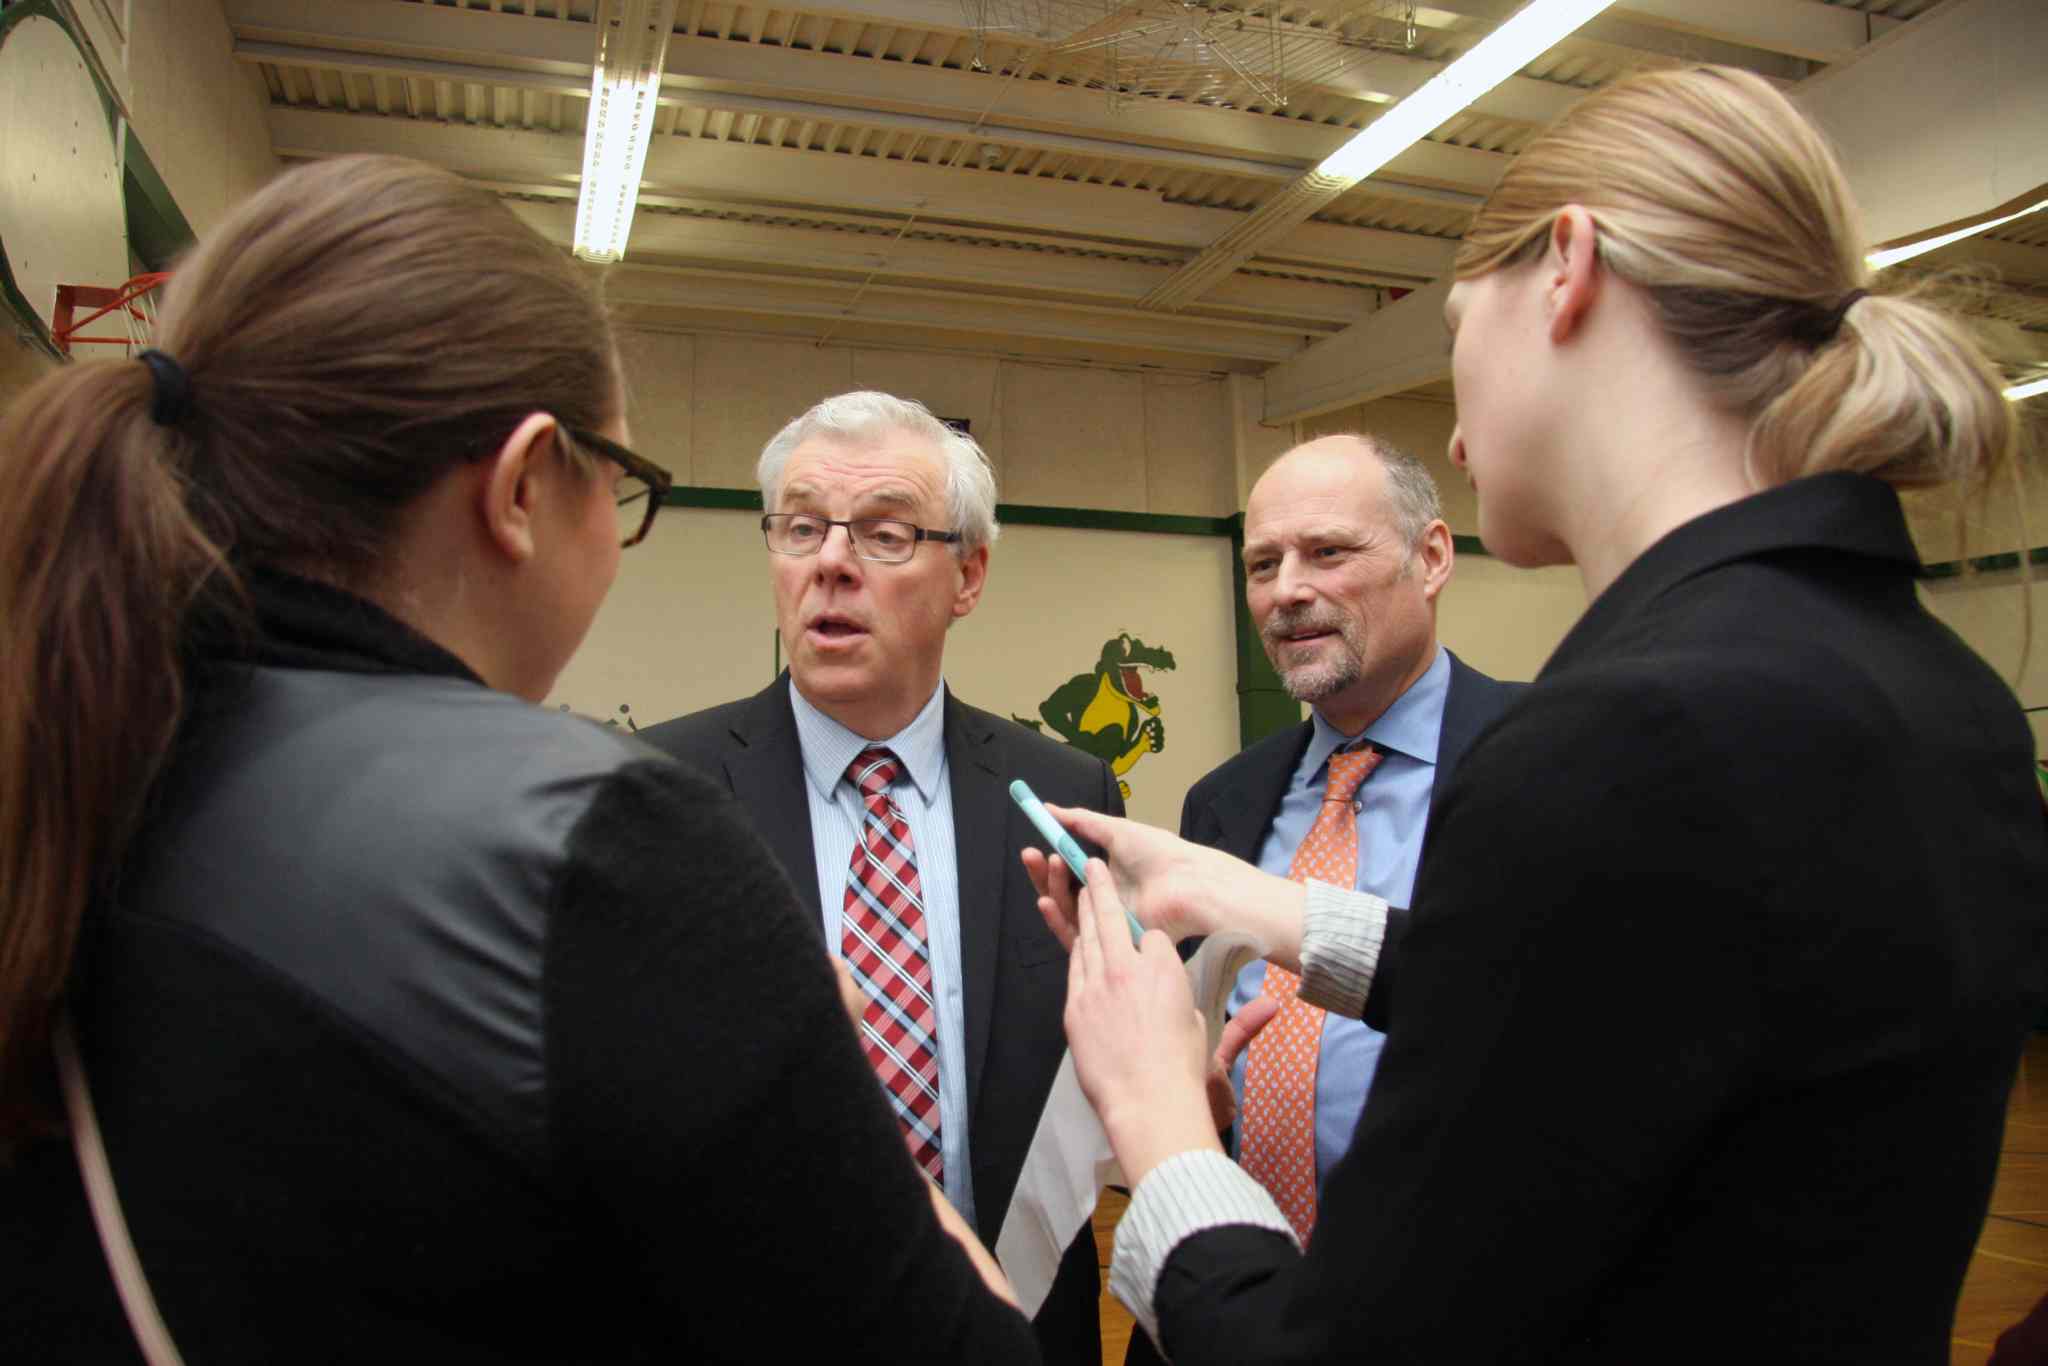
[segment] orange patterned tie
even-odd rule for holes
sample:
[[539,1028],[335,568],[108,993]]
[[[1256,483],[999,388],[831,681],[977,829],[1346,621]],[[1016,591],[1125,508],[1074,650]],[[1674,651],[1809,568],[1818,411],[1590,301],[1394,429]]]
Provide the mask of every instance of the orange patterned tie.
[[[1240,1134],[1240,1165],[1270,1192],[1306,1247],[1316,1220],[1315,1090],[1324,1011],[1298,1000],[1299,976],[1268,963],[1262,993],[1280,1001],[1280,1009],[1248,1046]],[[1380,751],[1368,749],[1331,755],[1324,802],[1312,827],[1293,857],[1288,876],[1296,882],[1315,880],[1349,889],[1355,885],[1358,857],[1355,792],[1384,757]]]

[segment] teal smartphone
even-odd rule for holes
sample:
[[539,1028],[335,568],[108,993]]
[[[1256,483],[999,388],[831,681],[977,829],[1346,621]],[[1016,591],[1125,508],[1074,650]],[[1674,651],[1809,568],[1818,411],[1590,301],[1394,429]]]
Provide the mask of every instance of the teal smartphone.
[[[1024,780],[1016,779],[1010,785],[1009,790],[1012,797],[1046,842],[1069,866],[1077,882],[1086,884],[1086,857],[1072,835],[1054,819]],[[1124,913],[1133,944],[1137,945],[1143,938],[1144,928],[1127,908]]]

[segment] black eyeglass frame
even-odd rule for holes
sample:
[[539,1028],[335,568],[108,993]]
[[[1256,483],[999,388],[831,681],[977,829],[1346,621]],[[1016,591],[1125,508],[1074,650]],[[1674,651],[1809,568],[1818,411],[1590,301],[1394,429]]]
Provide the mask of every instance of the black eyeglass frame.
[[563,431],[573,442],[619,465],[625,472],[646,486],[645,494],[633,494],[618,501],[622,508],[643,495],[647,500],[646,510],[637,531],[621,543],[621,548],[631,548],[647,538],[660,508],[673,485],[673,479],[668,471],[630,449],[595,432],[564,425]]
[[[832,527],[845,527],[856,556],[877,563],[907,563],[914,558],[918,542],[954,544],[964,540],[961,532],[930,530],[899,518],[880,517],[843,520],[830,519],[807,513],[769,513],[762,516],[760,523],[765,542],[772,553],[795,557],[808,557],[820,553]],[[868,554],[861,547],[860,537],[855,533],[855,527],[873,527],[882,523],[909,529],[911,544],[908,552],[900,559],[891,560]],[[821,524],[826,528],[815,548],[807,551],[782,550],[775,547],[770,538],[772,523],[779,519],[797,518]]]

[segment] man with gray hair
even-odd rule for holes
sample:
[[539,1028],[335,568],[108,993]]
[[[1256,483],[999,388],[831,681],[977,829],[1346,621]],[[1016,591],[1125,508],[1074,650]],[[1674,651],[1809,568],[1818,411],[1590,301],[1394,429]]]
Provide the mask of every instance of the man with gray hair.
[[[1016,852],[1037,838],[1006,792],[1020,776],[1047,800],[1122,815],[1117,780],[1100,760],[958,701],[942,683],[947,630],[979,603],[996,534],[994,476],[978,445],[913,402],[870,391],[827,398],[783,428],[763,449],[757,472],[767,513],[761,518],[787,671],[760,694],[646,729],[640,737],[727,784],[818,918],[828,951],[846,965],[865,998],[860,1036],[913,1156],[990,1246],[995,1242],[1064,1048],[1065,953],[1044,925]],[[1067,1254],[1035,1325],[1047,1361],[1100,1363],[1098,1257],[1088,1229]]]
[[[1419,461],[1370,436],[1338,435],[1307,442],[1285,453],[1256,483],[1247,502],[1243,556],[1248,608],[1270,659],[1291,696],[1313,707],[1312,719],[1260,741],[1198,781],[1185,799],[1180,834],[1282,875],[1348,885],[1408,906],[1433,798],[1470,742],[1521,690],[1470,669],[1437,644],[1435,602],[1453,573],[1454,549],[1432,478]],[[1295,999],[1297,977],[1257,962],[1242,972],[1231,1002],[1232,1011],[1274,1012],[1233,1071],[1240,1105],[1235,1137],[1241,1165],[1268,1186],[1306,1245],[1311,1234],[1320,1182],[1349,1147],[1385,1037],[1356,1021],[1330,1016]]]

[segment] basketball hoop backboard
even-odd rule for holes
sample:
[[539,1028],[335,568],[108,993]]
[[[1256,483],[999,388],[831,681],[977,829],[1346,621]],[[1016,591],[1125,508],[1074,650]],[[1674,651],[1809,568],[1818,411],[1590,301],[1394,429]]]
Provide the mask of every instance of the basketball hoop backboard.
[[[60,351],[68,355],[76,345],[121,345],[129,357],[153,341],[155,321],[155,292],[169,277],[169,273],[151,273],[135,276],[119,287],[58,285],[51,323],[52,338]],[[114,332],[115,322],[101,322],[112,314],[123,331]],[[90,335],[85,330],[96,323],[102,324]]]

